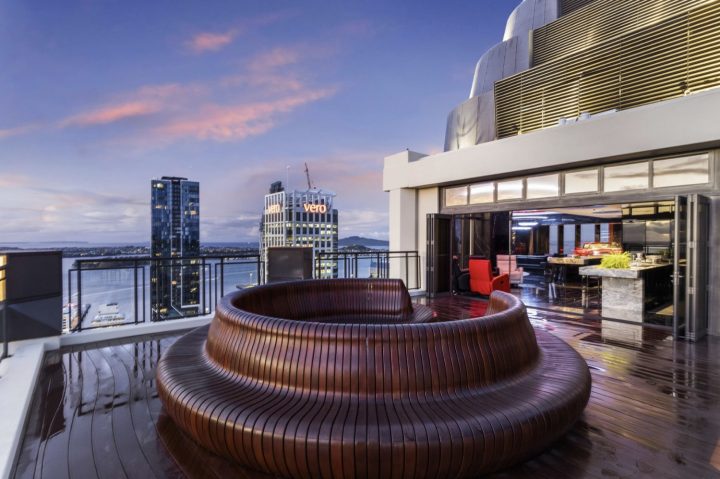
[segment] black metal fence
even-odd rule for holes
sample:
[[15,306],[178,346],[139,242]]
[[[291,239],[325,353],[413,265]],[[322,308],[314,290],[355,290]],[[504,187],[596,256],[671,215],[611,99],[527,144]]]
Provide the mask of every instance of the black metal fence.
[[315,257],[315,277],[319,278],[328,275],[329,263],[337,270],[337,278],[393,278],[402,279],[409,290],[419,289],[421,285],[420,278],[420,258],[417,251],[403,251],[369,250],[367,251],[347,251],[332,253],[317,253]]
[[127,324],[168,320],[212,314],[216,303],[222,296],[240,288],[250,287],[262,283],[263,265],[258,254],[238,254],[191,257],[156,258],[144,257],[77,259],[67,273],[66,293],[67,301],[63,316],[63,331],[70,332]]

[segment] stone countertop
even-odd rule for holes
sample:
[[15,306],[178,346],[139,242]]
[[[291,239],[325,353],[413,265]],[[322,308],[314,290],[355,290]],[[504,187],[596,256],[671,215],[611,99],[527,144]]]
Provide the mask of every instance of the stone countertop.
[[651,264],[623,269],[614,269],[602,268],[598,266],[588,266],[579,268],[579,274],[590,276],[607,277],[633,279],[638,279],[647,271],[663,268],[672,267],[672,263],[664,263],[662,264]]
[[547,262],[550,264],[570,265],[585,266],[595,263],[599,263],[603,258],[600,256],[583,256],[579,257],[548,257]]

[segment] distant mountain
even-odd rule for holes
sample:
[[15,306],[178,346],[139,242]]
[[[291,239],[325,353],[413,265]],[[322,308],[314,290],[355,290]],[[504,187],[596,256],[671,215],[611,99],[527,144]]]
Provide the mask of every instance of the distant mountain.
[[355,236],[340,239],[338,243],[339,247],[358,246],[362,246],[372,248],[385,248],[389,247],[389,242],[385,240],[380,240]]

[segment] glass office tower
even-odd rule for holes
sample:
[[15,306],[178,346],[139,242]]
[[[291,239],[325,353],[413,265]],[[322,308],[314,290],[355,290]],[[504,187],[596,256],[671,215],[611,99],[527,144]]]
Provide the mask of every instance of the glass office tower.
[[163,177],[151,181],[151,254],[155,260],[151,266],[151,316],[154,321],[200,314],[200,269],[198,256],[200,252],[199,231],[199,183],[178,177]]
[[338,212],[333,206],[334,193],[317,189],[285,191],[280,182],[275,182],[264,200],[264,208],[261,226],[261,249],[264,261],[267,261],[267,248],[277,246],[313,247],[316,278],[336,278],[338,274],[337,260],[333,257],[318,257],[323,253],[337,253],[338,245]]

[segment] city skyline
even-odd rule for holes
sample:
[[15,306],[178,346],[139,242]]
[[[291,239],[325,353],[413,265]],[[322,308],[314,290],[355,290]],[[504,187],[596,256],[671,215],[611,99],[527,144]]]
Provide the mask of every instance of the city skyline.
[[[307,161],[316,186],[342,193],[337,205],[343,212],[341,236],[387,237],[387,200],[381,184],[383,156],[410,147],[433,152],[442,151],[446,115],[469,91],[468,77],[481,52],[501,35],[503,22],[517,2],[505,0],[488,5],[454,2],[418,7],[412,2],[368,2],[344,6],[315,2],[274,2],[272,7],[248,2],[218,2],[209,7],[205,3],[136,2],[70,3],[9,1],[0,6],[0,55],[5,73],[0,80],[0,201],[5,222],[0,241],[66,241],[81,237],[93,242],[143,242],[149,240],[150,202],[146,189],[147,179],[168,175],[191,177],[205,185],[201,197],[204,209],[201,228],[203,241],[256,241],[262,194],[268,183],[289,178],[289,189],[304,186],[303,163]],[[467,23],[468,16],[482,20]]]

